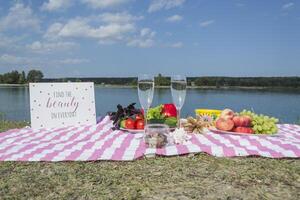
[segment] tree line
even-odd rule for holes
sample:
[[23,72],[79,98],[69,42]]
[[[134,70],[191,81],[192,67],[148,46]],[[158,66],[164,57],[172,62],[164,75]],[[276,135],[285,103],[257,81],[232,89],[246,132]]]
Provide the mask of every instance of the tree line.
[[[222,77],[218,76],[213,77],[212,76],[208,77],[187,77],[188,86],[218,87],[281,87],[287,87],[300,88],[300,77],[235,77]],[[94,82],[95,84],[106,85],[136,86],[138,81],[137,77],[102,77],[80,78],[73,77],[67,78],[43,78],[44,76],[42,72],[38,70],[30,70],[27,75],[24,71],[20,72],[14,71],[0,75],[0,83],[13,84],[22,84],[30,82]],[[155,86],[169,86],[172,79],[168,76],[163,76],[162,74],[158,74],[155,78]]]
[[25,84],[31,82],[40,82],[43,78],[44,77],[43,73],[39,70],[31,70],[26,74],[24,71],[20,72],[16,71],[18,70],[14,70],[8,73],[0,74],[0,83],[5,84]]
[[[225,87],[271,87],[276,88],[283,87],[296,88],[300,88],[300,77],[187,77],[187,82],[188,86],[192,86],[199,87],[203,86],[206,87],[214,87],[218,88]],[[128,78],[120,77],[109,77],[105,78],[73,78],[51,79],[43,79],[42,82],[64,82],[68,81],[73,82],[93,82],[96,84],[108,85],[112,85],[137,86],[137,77],[126,77]],[[155,86],[169,86],[171,82],[171,78],[167,76],[163,76],[160,74],[155,77]]]

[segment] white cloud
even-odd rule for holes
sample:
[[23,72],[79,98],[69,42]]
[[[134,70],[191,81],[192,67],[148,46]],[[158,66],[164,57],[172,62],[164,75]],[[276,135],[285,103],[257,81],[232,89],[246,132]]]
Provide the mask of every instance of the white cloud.
[[135,30],[135,28],[134,24],[129,23],[125,24],[112,23],[98,26],[97,27],[93,27],[84,19],[77,18],[77,19],[70,20],[67,24],[66,23],[58,33],[59,36],[66,37],[83,37],[87,38],[106,39],[122,39],[123,35],[129,32],[131,32]]
[[56,42],[44,42],[36,41],[26,46],[29,49],[35,52],[42,53],[52,52],[55,51],[55,52],[59,51],[63,51],[73,49],[78,47],[78,44],[77,44],[73,42],[60,42],[62,41]]
[[11,64],[27,64],[31,62],[30,58],[17,56],[8,54],[4,54],[0,56],[0,63]]
[[148,48],[154,46],[155,43],[153,38],[156,34],[156,32],[151,30],[150,28],[144,28],[140,30],[140,34],[139,35],[132,38],[129,38],[127,44],[129,46],[144,48]]
[[57,35],[61,29],[62,29],[64,25],[61,23],[55,22],[57,23],[54,23],[49,27],[44,35],[45,38],[50,39],[56,39],[60,36]]
[[167,18],[166,19],[167,22],[178,22],[182,20],[184,18],[182,16],[178,15],[175,15],[171,16]]
[[71,4],[71,0],[48,0],[48,2],[44,2],[41,8],[43,10],[52,11],[68,8]]
[[[98,44],[113,44],[118,41],[127,43],[131,46],[150,46],[153,42],[152,38],[156,32],[146,29],[139,30],[136,26],[136,21],[143,19],[143,16],[134,16],[124,12],[120,13],[104,13],[97,16],[82,17],[78,17],[70,20],[64,23],[55,23],[50,26],[44,35],[45,38],[50,39],[56,39],[56,40],[64,38],[86,38],[98,40]],[[138,36],[131,36],[137,33],[139,31]]]
[[[63,24],[59,23],[55,23],[50,26],[46,32],[45,37],[49,38],[64,37],[80,37],[87,38],[102,39],[100,40],[106,39],[110,39],[114,40],[122,39],[124,35],[131,32],[135,30],[135,24],[130,20],[126,22],[124,21],[121,23],[112,22],[110,23],[102,23],[96,26],[91,25],[92,19],[90,18],[82,18],[78,17],[68,21],[67,23]],[[107,18],[104,19],[107,20]]]
[[111,23],[126,23],[143,19],[145,17],[141,16],[134,16],[125,12],[120,12],[122,13],[104,13],[100,15],[99,14],[99,18],[102,22]]
[[[118,42],[124,43],[129,46],[141,47],[143,48],[150,47],[154,45],[154,37],[156,33],[149,28],[145,28],[139,29],[136,24],[136,22],[143,19],[143,16],[135,16],[125,12],[116,13],[104,13],[99,15],[95,15],[86,17],[77,17],[66,22],[57,22],[50,25],[44,36],[48,41],[61,41],[66,38],[86,38],[95,40],[101,45],[107,45],[114,44]],[[36,47],[34,48],[40,48],[39,43],[36,43]]]
[[291,9],[294,5],[294,3],[293,2],[290,2],[285,4],[282,6],[283,11],[284,10]]
[[34,57],[28,57],[18,56],[7,54],[5,54],[0,56],[0,62],[1,64],[16,65],[23,65],[21,66],[28,65],[34,65],[43,66],[64,65],[75,65],[79,64],[86,63],[90,62],[90,60],[82,58],[73,58],[57,59],[53,59],[49,60],[48,58]]
[[150,28],[143,28],[142,30],[141,28],[140,35],[142,37],[146,37],[153,38],[156,34],[156,32],[151,30]]
[[147,48],[152,47],[154,44],[154,40],[152,39],[147,38],[149,39],[134,38],[136,39],[132,39],[128,41],[127,45],[130,46],[134,47]]
[[176,7],[180,6],[186,1],[184,0],[152,0],[152,1],[148,9],[148,12],[153,12],[158,11],[162,9],[166,9],[166,10]]
[[71,64],[74,65],[79,64],[91,62],[87,59],[73,58],[66,58],[68,59],[59,60],[58,63],[69,65]]
[[40,21],[37,16],[34,15],[32,10],[30,7],[26,7],[21,3],[16,3],[16,4],[12,6],[9,10],[8,15],[0,19],[0,30],[17,29],[21,28],[24,29],[29,29],[37,31],[40,29]]
[[213,20],[206,20],[208,21],[204,21],[200,23],[201,28],[202,27],[206,27],[216,22]]
[[8,49],[10,49],[15,48],[13,49],[19,48],[18,42],[24,38],[23,36],[9,36],[9,37],[0,33],[0,49],[3,48],[7,50]]
[[86,4],[92,8],[96,9],[100,8],[101,9],[114,7],[118,6],[127,2],[129,2],[129,0],[81,0],[81,2]]
[[181,42],[178,42],[171,44],[170,47],[175,48],[179,48],[183,47],[183,43]]

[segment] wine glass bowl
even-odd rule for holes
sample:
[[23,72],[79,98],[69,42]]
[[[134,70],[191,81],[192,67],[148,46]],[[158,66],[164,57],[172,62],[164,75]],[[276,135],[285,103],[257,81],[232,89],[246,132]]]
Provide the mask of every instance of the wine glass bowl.
[[145,74],[143,75],[139,75],[138,78],[138,95],[140,104],[144,111],[144,114],[145,124],[147,124],[147,111],[150,107],[152,103],[154,92],[154,76]]
[[172,99],[177,111],[177,127],[180,128],[180,113],[181,109],[184,104],[186,94],[186,90],[187,84],[186,77],[181,75],[176,75],[171,77],[171,87]]

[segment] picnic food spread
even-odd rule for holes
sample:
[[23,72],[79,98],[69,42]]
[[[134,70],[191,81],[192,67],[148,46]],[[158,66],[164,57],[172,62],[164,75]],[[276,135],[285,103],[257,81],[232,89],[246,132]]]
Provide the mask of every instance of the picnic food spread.
[[[113,112],[108,112],[108,116],[109,115],[111,120],[113,120],[114,129],[118,129],[135,130],[143,130],[145,125],[145,120],[143,115],[144,111],[141,109],[134,108],[136,103],[133,103],[124,108],[121,104],[117,105],[117,111]],[[147,113],[147,121],[152,124],[154,123],[165,124],[169,126],[171,128],[175,127],[177,123],[177,119],[176,108],[173,104],[162,104],[152,108],[151,107]]]
[[[211,130],[216,130],[223,131],[227,133],[232,132],[232,133],[253,134],[275,134],[278,130],[276,124],[279,120],[275,118],[245,110],[241,112],[235,112],[232,110],[227,108],[222,111],[215,110],[199,109],[196,110],[196,117],[189,117],[181,120],[181,124],[184,130],[188,133],[205,133]],[[109,112],[110,119],[113,120],[114,129],[137,130],[144,130],[145,122],[143,110],[135,108],[135,102],[125,107],[120,106],[122,105],[117,105],[117,112]],[[162,104],[149,109],[147,113],[147,121],[151,124],[166,124],[171,128],[176,127],[177,121],[177,116],[176,107],[172,104]]]

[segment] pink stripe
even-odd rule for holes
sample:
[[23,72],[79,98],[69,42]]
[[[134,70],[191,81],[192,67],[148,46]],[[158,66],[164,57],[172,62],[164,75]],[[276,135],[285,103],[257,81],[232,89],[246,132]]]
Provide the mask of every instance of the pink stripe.
[[[67,160],[75,160],[80,157],[80,156],[85,150],[90,149],[92,148],[97,141],[93,141],[95,142],[89,142],[83,146],[84,147],[80,150],[77,150],[71,153],[66,159]],[[103,139],[111,133],[113,132],[110,128],[108,131],[103,134],[99,137],[99,140],[102,140]],[[86,159],[89,160],[91,159]]]
[[136,159],[143,157],[146,151],[146,144],[144,143],[144,139],[142,139],[144,138],[140,139],[140,142],[138,147],[135,152],[134,157]]
[[[50,149],[48,150],[52,150],[56,145],[63,144],[66,142],[73,142],[70,144],[68,144],[63,147],[63,149],[54,151],[54,152],[49,153],[43,157],[42,156],[41,160],[48,160],[50,161],[56,156],[60,153],[69,148],[70,147],[72,147],[75,142],[78,143],[82,140],[77,140],[76,142],[76,140],[79,136],[87,131],[89,131],[89,129],[87,128],[84,129],[75,133],[66,141],[61,142],[52,144]],[[86,137],[88,137],[91,135],[87,134]],[[48,149],[43,149],[46,150]]]
[[[290,150],[291,151],[298,157],[300,157],[300,149],[290,144],[283,144],[279,141],[272,140],[272,143],[277,145],[286,150]],[[270,139],[269,141],[271,142]]]
[[[236,147],[244,149],[249,155],[260,155],[258,151],[245,148],[247,147],[242,145],[241,145],[239,141],[232,138],[237,136],[229,135],[225,138],[229,140],[231,144],[232,144]],[[247,136],[243,136],[245,137]],[[245,139],[247,138],[243,138]],[[238,156],[237,154],[236,156]]]
[[15,132],[11,134],[13,134],[18,133],[15,135],[8,135],[11,137],[3,137],[0,135],[1,138],[0,143],[0,145],[3,141],[4,142],[9,139],[17,139],[21,137],[21,138],[25,138],[31,135],[33,135],[41,132],[43,130],[39,130],[39,131],[34,133],[34,130],[33,129],[29,129],[24,133],[19,133]]
[[21,128],[23,129],[11,129],[4,132],[0,132],[0,136],[3,137],[7,136],[14,133],[18,132],[26,128]]
[[[60,142],[53,144],[55,143],[49,144],[48,145],[44,147],[40,147],[28,154],[26,154],[22,157],[17,160],[28,160],[34,156],[36,154],[42,153],[43,151],[47,150],[51,150],[55,145],[59,144],[63,144],[65,141],[65,140]],[[69,132],[64,132],[59,135],[55,137],[61,138],[67,134]],[[34,145],[37,146],[44,144],[48,144],[46,143],[52,140],[51,139],[46,142],[41,142],[37,144]],[[27,148],[27,145],[23,151],[25,151],[30,149],[34,149],[32,148]],[[83,131],[77,132],[77,134],[82,132],[88,128],[87,126]],[[78,128],[74,128],[69,131],[73,131],[77,129]],[[76,134],[75,132],[74,134]]]
[[[86,143],[82,148],[81,150],[76,150],[70,154],[70,155],[66,157],[66,160],[75,160],[82,154],[84,150],[89,149],[90,149],[94,146],[97,141],[93,141]],[[109,122],[105,122],[107,123],[101,123],[97,124],[99,125],[96,131],[87,138],[89,139],[95,134],[100,134],[101,129],[106,126]],[[101,133],[100,137],[99,137],[98,141],[103,139],[113,131],[110,129],[104,133]],[[86,137],[85,139],[87,140]],[[72,146],[74,146],[73,144]],[[87,160],[89,160],[88,158]]]
[[[46,137],[48,133],[46,132],[47,133],[42,136],[37,138],[34,138],[36,139],[30,141],[27,145],[17,151],[18,152],[11,153],[5,156],[0,157],[0,160],[5,159],[14,155],[16,155],[20,153],[31,149],[35,146],[45,143],[46,142],[40,142],[39,140],[45,137],[45,135]],[[11,148],[17,145],[12,144],[14,145],[9,146],[9,148]],[[36,141],[40,143],[35,144],[31,142],[33,142]],[[60,136],[62,136],[65,134],[61,133]],[[72,129],[72,130],[76,130],[74,129],[76,128]],[[68,132],[63,132],[66,133]],[[49,141],[52,139],[48,140]]]
[[187,147],[186,145],[178,144],[180,145],[176,145],[177,150],[178,154],[182,155],[185,154],[191,153]]
[[[207,134],[205,135],[207,139],[208,139],[213,143],[220,147],[221,145],[222,147],[224,156],[230,156],[228,157],[236,156],[236,154],[234,150],[234,148],[230,147],[227,146],[220,141],[211,136],[212,135]],[[224,138],[222,139],[226,139],[226,136],[221,135],[219,136]]]
[[[294,127],[290,125],[284,125],[284,126],[279,128],[281,131],[282,129],[283,135],[286,133],[290,134],[291,135],[298,140],[300,140],[300,135],[298,131],[299,131],[298,128],[299,127]],[[296,132],[298,133],[293,133]]]
[[[34,130],[32,130],[28,133],[30,134],[22,134],[22,136],[20,136],[16,137],[14,141],[13,140],[12,144],[21,143],[25,141],[23,140],[27,140],[27,139],[37,135],[38,134],[42,133],[44,134],[42,136],[35,138],[33,138],[33,139],[26,142],[27,143],[29,143],[33,141],[40,141],[38,140],[46,136],[45,134],[48,134],[55,131],[62,130],[65,128],[61,128],[59,129],[55,129],[50,131],[50,130],[46,132],[42,132],[47,130],[43,129],[42,129],[37,132],[34,132]],[[13,145],[9,147],[5,150],[7,150],[15,146],[16,145]]]
[[[211,147],[205,144],[202,144],[197,136],[193,134],[191,140],[192,143],[196,145],[200,148],[202,152],[206,152],[208,154],[212,155],[212,151]],[[204,134],[203,137],[205,137]]]
[[257,140],[259,139],[251,139],[249,138],[248,140],[250,143],[251,144],[254,146],[255,146],[261,150],[266,152],[270,153],[272,157],[277,158],[284,157],[284,155],[282,153],[274,151],[275,150],[270,149],[266,146],[264,146]]
[[125,133],[121,131],[118,131],[116,135],[115,135],[111,138],[104,142],[104,144],[96,150],[95,151],[89,159],[90,160],[94,160],[101,159],[101,157],[104,151],[112,145],[115,139],[116,139],[121,135]]
[[286,149],[294,149],[295,151],[299,151],[300,149],[300,141],[292,141],[287,139],[287,140],[282,141],[282,139],[270,137],[269,136],[268,140],[272,140],[272,141],[277,143],[281,145],[279,146],[283,146]]
[[89,139],[96,133],[103,128],[104,125],[103,125],[96,127],[96,130],[89,134],[85,134],[87,135],[82,139],[79,140],[75,140],[83,133],[87,131],[86,129],[75,134],[69,139],[67,140],[69,141],[73,141],[72,143],[65,146],[62,150],[56,151],[53,152],[48,154],[41,159],[42,160],[48,160],[50,161],[60,153],[68,149],[70,149],[74,146],[83,141],[85,141]]
[[[77,144],[78,143],[83,141],[84,140],[88,140],[93,136],[103,129],[104,127],[110,123],[110,121],[106,121],[102,120],[102,122],[98,124],[97,125],[96,131],[95,131],[81,140],[77,141],[77,143],[73,143],[67,146],[70,148],[71,148]],[[83,150],[84,150],[91,145],[92,145],[96,142],[90,142],[86,144],[85,144],[81,150],[77,150],[73,152],[68,156],[67,156],[65,160],[75,160],[81,155]],[[53,155],[45,157],[45,159],[47,159],[52,160],[55,156],[59,154],[60,152],[55,153],[54,151],[55,155]],[[105,137],[103,136],[107,134],[107,132],[110,132],[110,130],[100,136],[100,138]],[[61,152],[65,150],[67,148],[64,148]]]
[[166,150],[166,148],[156,148],[156,155],[167,155]]
[[[70,132],[69,131],[75,130],[75,128],[74,128],[70,130],[67,129],[69,128],[58,128],[60,129],[56,129],[49,131],[44,132],[42,136],[34,138],[33,138],[30,140],[26,141],[26,143],[28,143],[36,141],[41,141],[39,140],[45,137],[49,135],[47,134],[50,134],[54,132],[66,131]],[[23,139],[17,140],[14,142],[21,142],[27,139],[28,138],[30,138],[30,136],[27,137]],[[36,133],[33,135],[37,135]]]
[[131,142],[134,138],[134,136],[132,134],[128,133],[128,134],[124,140],[119,148],[116,148],[114,153],[111,158],[111,160],[122,160],[124,154],[128,147],[130,146]]

